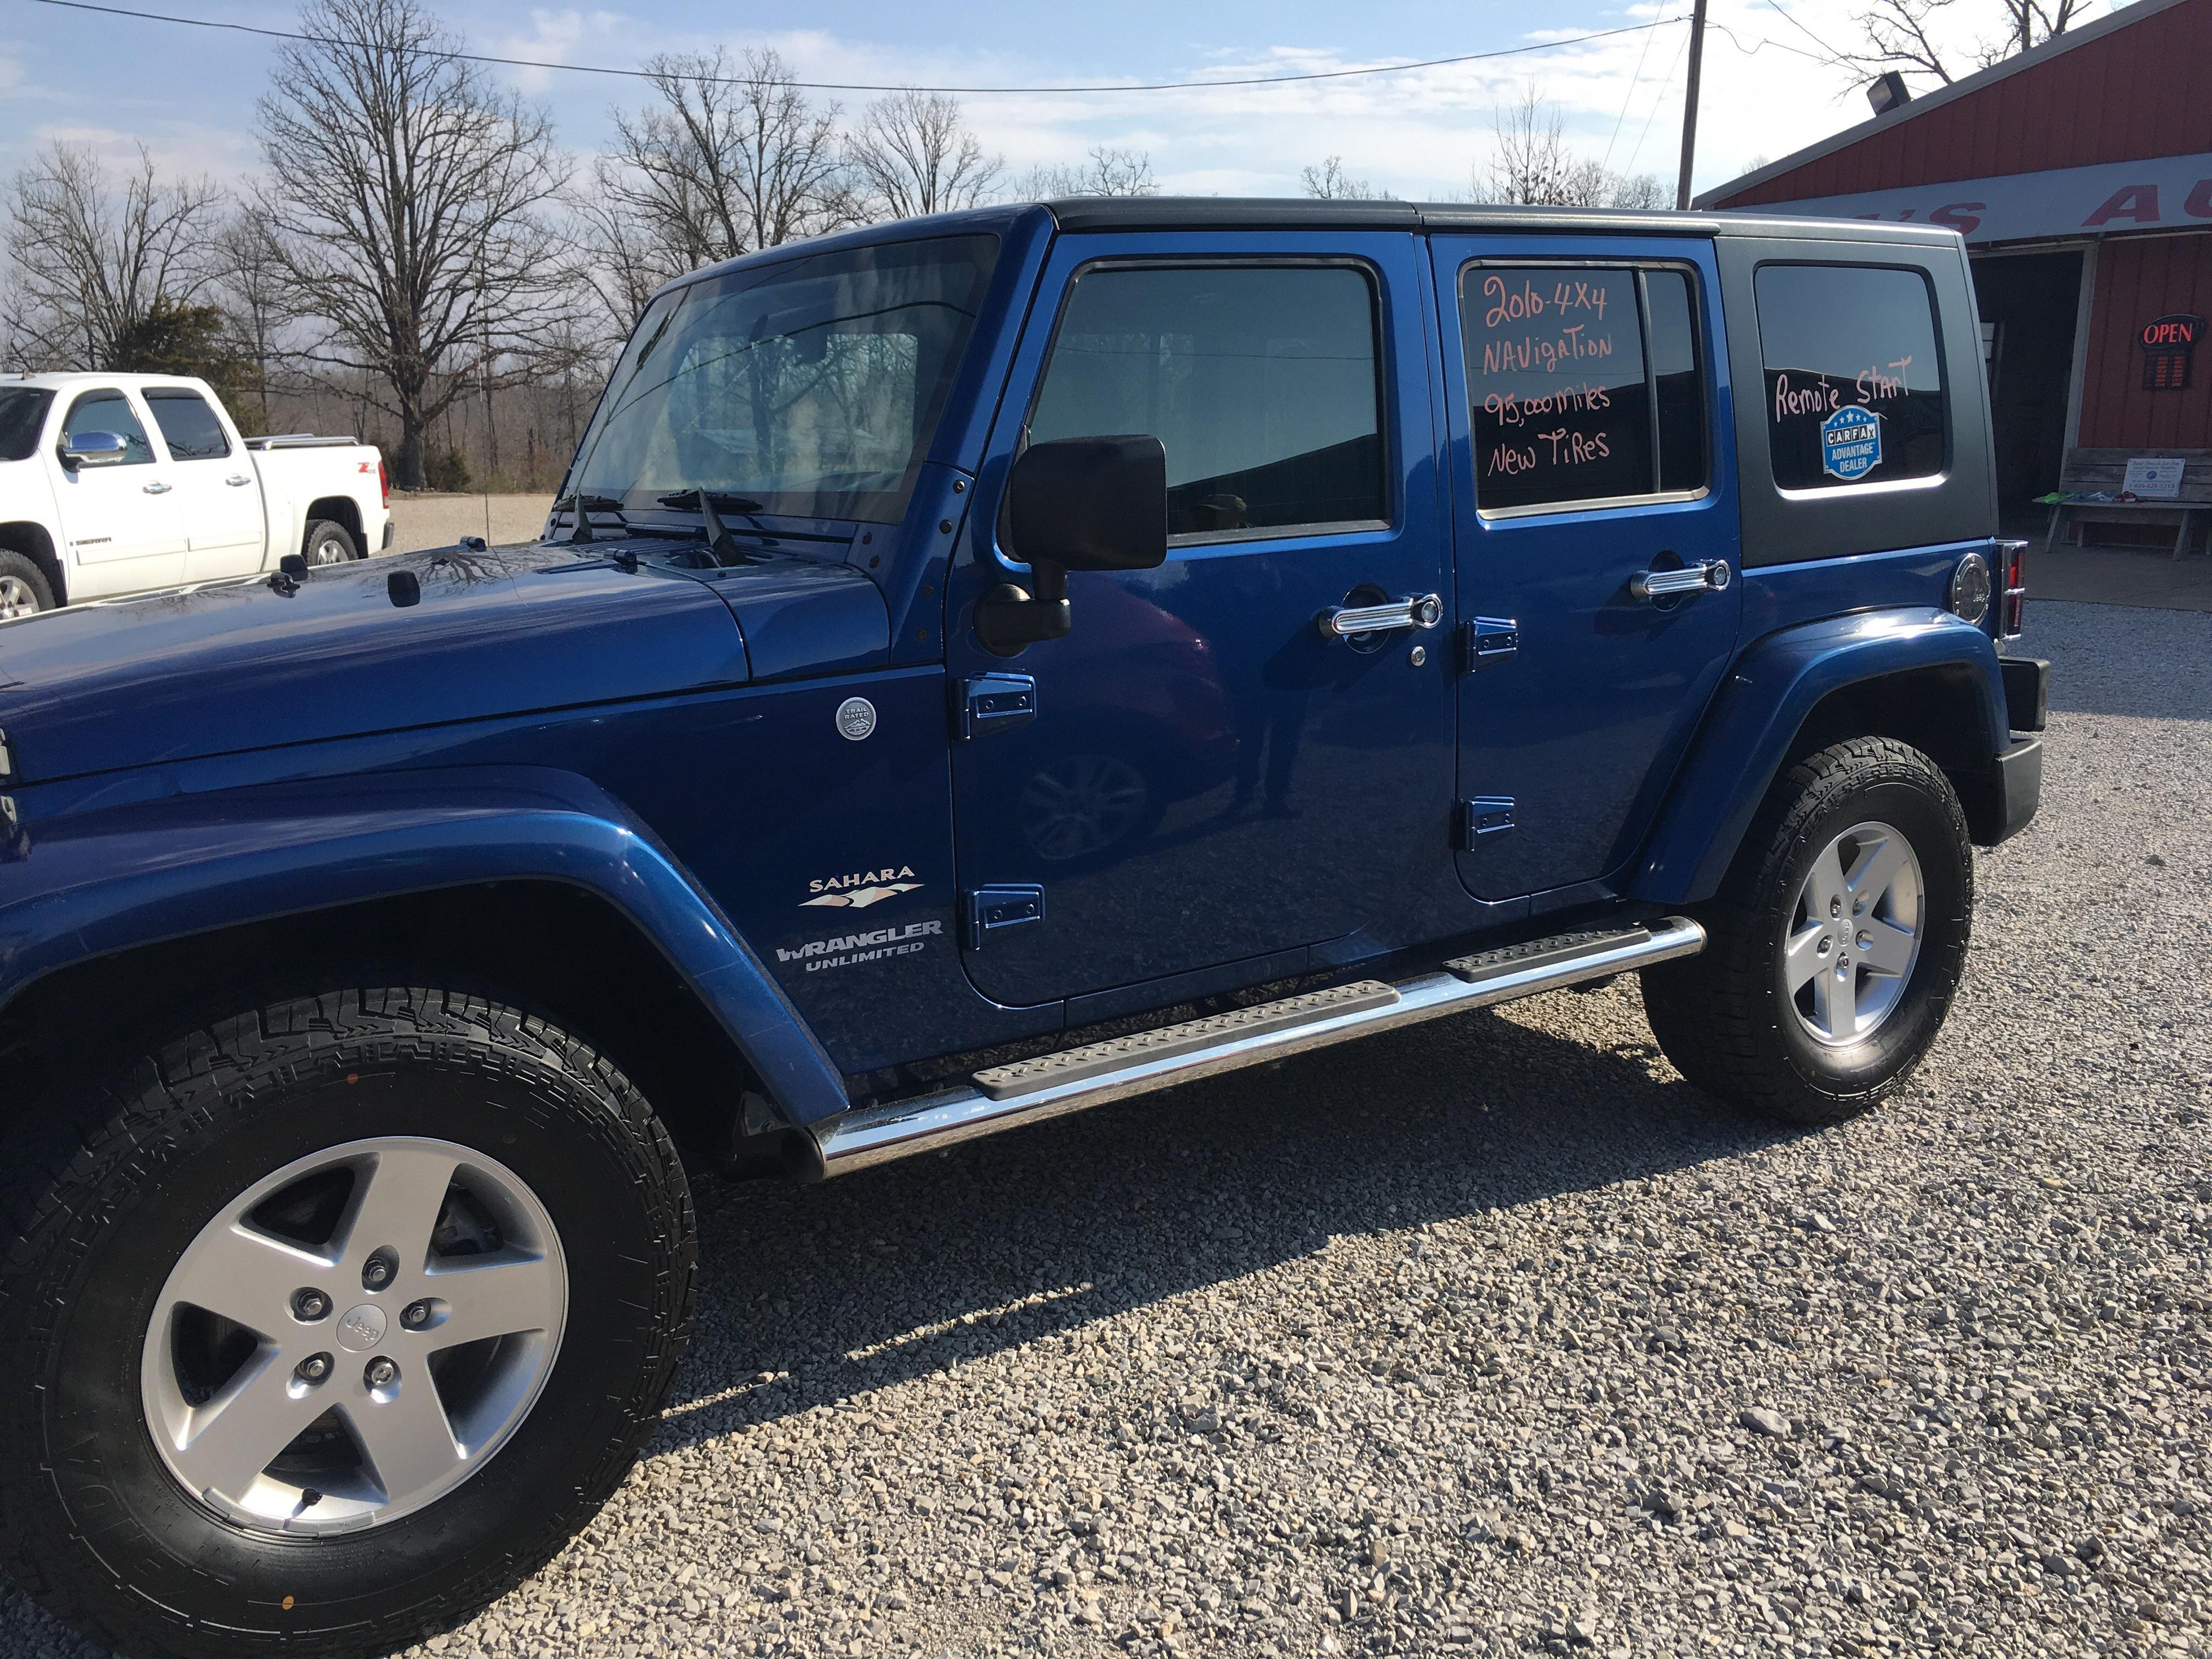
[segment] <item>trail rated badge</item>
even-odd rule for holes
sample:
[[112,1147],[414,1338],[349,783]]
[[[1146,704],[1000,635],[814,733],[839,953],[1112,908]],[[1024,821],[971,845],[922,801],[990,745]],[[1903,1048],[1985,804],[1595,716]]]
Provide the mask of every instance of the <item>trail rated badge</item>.
[[1880,415],[1860,405],[1848,405],[1838,410],[1821,422],[1820,432],[1823,471],[1844,482],[1857,482],[1881,463],[1882,454]]

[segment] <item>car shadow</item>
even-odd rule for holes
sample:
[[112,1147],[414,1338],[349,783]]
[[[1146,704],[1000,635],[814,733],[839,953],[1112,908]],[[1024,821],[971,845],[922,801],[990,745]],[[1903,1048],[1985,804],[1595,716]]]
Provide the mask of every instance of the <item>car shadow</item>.
[[[1116,1105],[811,1187],[702,1186],[701,1297],[695,1342],[652,1449],[668,1451],[854,1397],[1316,1253],[1334,1237],[1456,1220],[1743,1155],[1789,1135],[1729,1111],[1656,1066],[1649,1036],[1602,1049],[1562,1039],[1483,1010]],[[1625,1225],[1638,1200],[1621,1194]]]

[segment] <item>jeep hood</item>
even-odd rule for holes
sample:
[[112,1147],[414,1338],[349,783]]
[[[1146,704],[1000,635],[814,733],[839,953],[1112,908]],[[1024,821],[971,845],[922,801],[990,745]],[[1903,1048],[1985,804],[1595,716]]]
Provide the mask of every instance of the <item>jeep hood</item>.
[[878,666],[889,653],[885,608],[873,583],[848,567],[780,556],[718,570],[686,568],[699,544],[640,539],[590,546],[537,544],[490,550],[448,549],[316,569],[295,581],[259,575],[81,605],[0,624],[0,717],[24,781],[32,782],[238,751],[708,689],[754,680]]

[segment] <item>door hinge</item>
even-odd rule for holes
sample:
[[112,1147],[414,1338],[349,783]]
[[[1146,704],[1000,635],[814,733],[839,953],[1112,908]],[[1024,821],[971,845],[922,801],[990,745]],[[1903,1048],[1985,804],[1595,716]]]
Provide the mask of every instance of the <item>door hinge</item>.
[[1006,673],[988,673],[968,678],[956,684],[954,693],[954,726],[960,740],[970,740],[1028,722],[1036,713],[1036,685],[1034,677]]
[[1041,921],[1045,918],[1045,896],[1041,885],[992,885],[972,890],[965,896],[966,947],[972,950],[981,949],[988,939],[1011,928]]
[[1472,851],[1486,840],[1515,830],[1516,799],[1507,797],[1480,797],[1459,803],[1457,850]]
[[1515,619],[1477,617],[1462,625],[1462,671],[1471,674],[1513,659],[1518,652],[1518,624]]
[[0,782],[9,782],[15,780],[15,762],[4,731],[0,731]]

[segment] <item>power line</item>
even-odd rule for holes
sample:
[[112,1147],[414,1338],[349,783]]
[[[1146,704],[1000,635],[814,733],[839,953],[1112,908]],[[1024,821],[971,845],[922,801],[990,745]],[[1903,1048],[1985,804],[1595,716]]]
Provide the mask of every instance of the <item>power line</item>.
[[[1674,17],[1519,46],[1395,64],[1273,76],[1167,82],[1054,86],[937,86],[794,82],[785,83],[807,90],[892,93],[907,91],[968,95],[1013,94],[1108,94],[1136,92],[1170,92],[1273,85],[1395,74],[1542,52],[1662,27],[1684,20]],[[181,16],[94,3],[88,0],[36,0],[37,3],[103,15],[246,33],[276,40],[372,51],[368,43],[221,21]],[[651,71],[474,53],[449,49],[423,48],[423,55],[490,65],[651,80]],[[713,84],[755,85],[757,76],[686,76],[683,79]]]
[[1617,144],[1620,131],[1640,81],[1653,36],[1647,31],[1631,83],[1601,164],[1601,167],[1609,167],[1610,156]]

